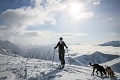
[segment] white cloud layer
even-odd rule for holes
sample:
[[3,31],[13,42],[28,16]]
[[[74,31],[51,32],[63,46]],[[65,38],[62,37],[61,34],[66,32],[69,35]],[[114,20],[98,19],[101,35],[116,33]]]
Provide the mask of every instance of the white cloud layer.
[[56,36],[59,36],[70,37],[82,36],[86,36],[88,34],[82,33],[57,33]]

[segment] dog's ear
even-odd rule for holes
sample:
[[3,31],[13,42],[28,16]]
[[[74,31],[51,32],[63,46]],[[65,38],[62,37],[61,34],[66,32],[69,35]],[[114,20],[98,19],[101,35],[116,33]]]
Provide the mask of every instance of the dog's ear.
[[91,62],[88,64],[91,65]]

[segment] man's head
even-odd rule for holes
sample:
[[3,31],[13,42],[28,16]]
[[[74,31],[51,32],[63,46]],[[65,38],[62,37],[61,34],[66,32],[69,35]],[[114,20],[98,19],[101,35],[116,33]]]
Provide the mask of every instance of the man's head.
[[63,38],[61,37],[58,39],[63,40]]

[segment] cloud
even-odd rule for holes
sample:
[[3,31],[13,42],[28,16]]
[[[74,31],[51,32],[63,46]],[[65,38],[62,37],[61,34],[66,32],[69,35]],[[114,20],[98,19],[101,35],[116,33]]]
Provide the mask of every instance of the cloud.
[[93,12],[87,12],[89,13],[85,12],[83,13],[82,13],[77,17],[79,18],[86,19],[94,17],[93,16]]
[[26,41],[26,44],[34,41],[34,40],[38,41],[36,42],[37,44],[40,40],[44,40],[50,38],[51,38],[52,32],[50,31],[45,30],[43,31],[38,31],[40,30],[33,31],[27,30],[29,26],[30,27],[39,27],[44,24],[47,23],[49,23],[51,25],[55,25],[56,23],[56,21],[55,16],[56,12],[63,10],[63,7],[59,0],[46,0],[46,2],[43,0],[31,0],[31,4],[33,5],[29,6],[21,6],[21,8],[13,9],[8,9],[0,14],[0,39],[14,41],[12,42],[25,43]]
[[96,1],[92,3],[94,4],[92,5],[100,5],[100,1]]
[[[39,26],[45,24],[45,22],[47,22],[51,24],[51,25],[55,25],[56,24],[56,20],[55,18],[56,12],[58,12],[64,10],[65,10],[66,5],[70,4],[68,3],[64,3],[64,4],[59,1],[61,0],[45,0],[47,1],[39,0],[31,0],[31,3],[35,6],[31,7],[33,6],[27,6],[29,7],[24,6],[20,8],[14,9],[9,9],[0,14],[0,20],[4,22],[2,23],[4,24],[0,25],[0,30],[19,29],[17,28],[21,29],[25,29],[30,26]],[[91,18],[93,15],[93,13],[91,12],[83,12],[85,13],[81,13],[78,17],[79,18],[88,19],[86,18]]]
[[11,29],[8,27],[15,28],[19,28],[22,29],[20,28],[25,29],[27,27],[32,26],[45,24],[43,23],[48,22],[55,22],[55,21],[54,17],[49,14],[49,12],[45,12],[47,11],[40,9],[42,8],[36,8],[38,7],[34,8],[29,7],[25,8],[26,7],[14,10],[12,9],[7,10],[0,15],[0,19],[4,21],[4,26],[7,26],[3,28],[6,28]]
[[82,33],[58,33],[54,35],[58,36],[71,37],[82,36],[86,36],[88,34]]
[[52,40],[53,37],[55,33],[51,31],[46,30],[42,31],[44,30],[36,30],[32,31],[26,30],[20,30],[12,31],[12,30],[7,32],[5,31],[1,31],[0,34],[1,32],[0,36],[0,40],[8,40],[15,43],[22,44],[26,44],[24,45],[29,44],[48,44],[53,43]]
[[107,20],[113,20],[115,18],[107,18]]
[[104,18],[106,19],[102,19],[101,22],[106,23],[111,21],[115,19],[113,18]]
[[108,35],[113,36],[120,36],[120,34],[119,34],[115,32],[112,32]]
[[101,0],[86,0],[85,3],[95,5],[100,5],[101,4]]
[[25,29],[30,26],[38,26],[44,24],[46,22],[47,22],[53,25],[54,24],[55,26],[56,22],[55,15],[56,12],[61,10],[63,9],[62,5],[59,1],[55,0],[46,0],[46,4],[45,1],[43,5],[42,3],[44,2],[41,0],[32,0],[31,3],[33,3],[34,6],[33,7],[31,6],[27,6],[29,7],[24,6],[20,8],[14,9],[9,9],[0,14],[0,20],[2,20],[4,22],[2,27],[0,24],[0,28],[8,30],[6,29],[15,29],[13,28]]
[[[40,27],[45,24],[47,23],[51,25],[56,25],[57,22],[56,13],[58,13],[66,10],[66,8],[69,3],[67,3],[67,1],[63,3],[61,0],[31,0],[31,6],[21,6],[20,8],[14,9],[8,9],[0,14],[0,39],[5,40],[9,40],[16,43],[24,44],[28,44],[32,43],[34,44],[38,44],[43,43],[41,44],[53,42],[53,39],[57,36],[67,36],[72,37],[81,36],[85,36],[88,34],[82,33],[55,33],[54,31],[42,30],[31,30],[33,31],[28,30],[28,27]],[[78,17],[80,20],[80,18],[85,19],[92,18],[93,14],[93,12],[81,12]],[[64,17],[63,21],[65,19]],[[66,18],[66,13],[65,16]],[[81,8],[83,8],[82,6]],[[60,16],[59,18],[61,18]],[[71,1],[72,3],[72,0]]]

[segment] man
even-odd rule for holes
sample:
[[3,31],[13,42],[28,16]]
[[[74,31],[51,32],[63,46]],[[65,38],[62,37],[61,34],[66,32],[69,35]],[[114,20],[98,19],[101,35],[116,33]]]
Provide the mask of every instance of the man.
[[64,54],[65,56],[65,52],[64,45],[67,49],[68,48],[63,40],[62,36],[61,38],[60,36],[60,40],[54,48],[55,50],[58,46],[59,58],[60,62],[61,60],[61,68],[64,68],[65,63]]

